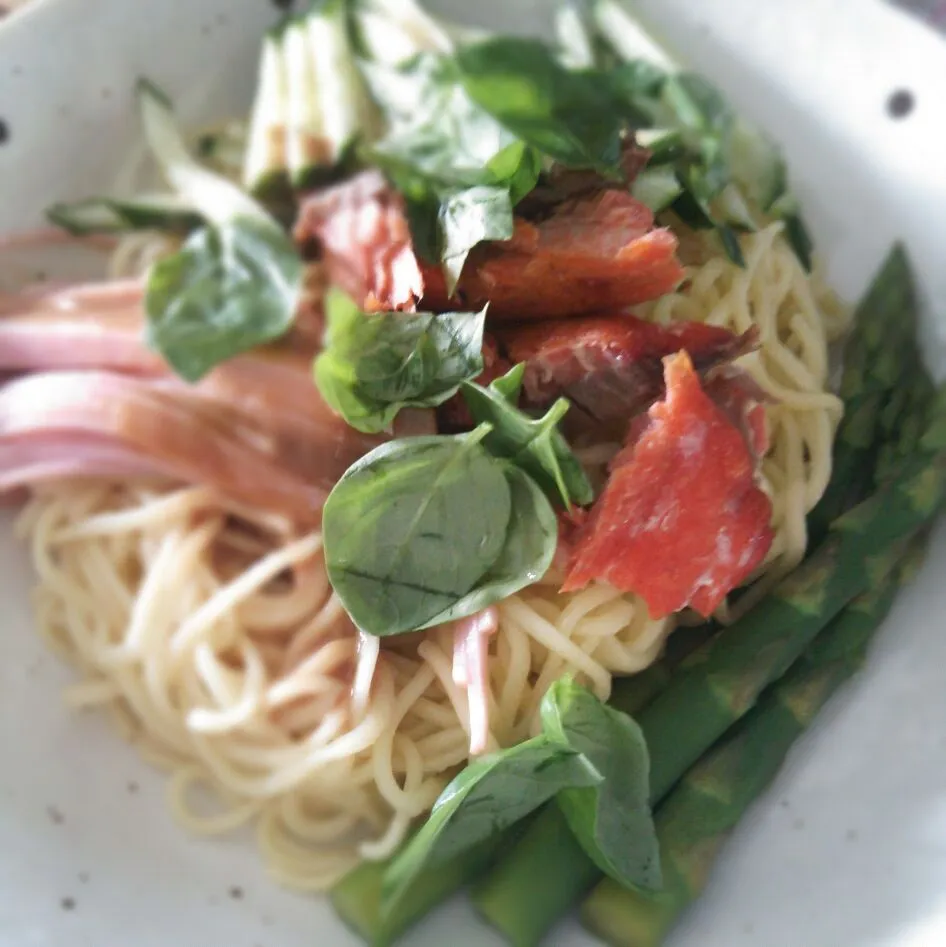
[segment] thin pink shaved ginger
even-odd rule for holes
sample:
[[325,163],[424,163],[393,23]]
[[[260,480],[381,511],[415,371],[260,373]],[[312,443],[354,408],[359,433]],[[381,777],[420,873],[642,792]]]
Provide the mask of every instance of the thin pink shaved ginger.
[[491,606],[467,618],[457,621],[454,625],[453,681],[467,692],[469,707],[470,741],[470,756],[476,756],[485,752],[489,744],[489,702],[488,647],[489,638],[498,631],[499,619],[497,608]]

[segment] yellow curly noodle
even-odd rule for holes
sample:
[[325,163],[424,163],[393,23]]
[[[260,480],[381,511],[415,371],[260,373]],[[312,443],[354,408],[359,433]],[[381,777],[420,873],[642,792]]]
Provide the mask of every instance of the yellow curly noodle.
[[[66,694],[71,707],[106,707],[148,760],[169,771],[170,807],[185,828],[199,834],[221,834],[253,821],[267,866],[278,881],[302,889],[325,889],[363,858],[383,858],[399,844],[413,819],[428,810],[450,776],[469,756],[468,701],[452,677],[453,634],[447,629],[385,642],[360,638],[328,587],[318,533],[298,534],[286,520],[235,507],[202,487],[75,481],[40,488],[21,516],[17,532],[28,539],[39,582],[35,599],[39,630],[54,649],[77,667],[81,679]],[[536,732],[538,705],[547,687],[567,670],[577,671],[602,699],[609,695],[612,673],[641,670],[657,656],[670,624],[651,620],[635,600],[602,586],[562,597],[550,581],[500,604],[501,632],[492,641],[489,661],[491,746],[511,745]]]
[[[186,830],[217,835],[254,822],[261,852],[274,878],[287,885],[316,891],[328,887],[362,859],[381,859],[396,849],[414,819],[424,813],[469,754],[469,699],[452,678],[453,636],[447,628],[380,642],[357,635],[331,591],[324,571],[319,533],[301,534],[285,519],[237,507],[204,487],[76,480],[41,487],[20,517],[18,532],[29,541],[38,578],[36,607],[39,629],[51,646],[76,666],[80,679],[67,693],[71,706],[106,708],[146,758],[169,772],[170,807]],[[762,350],[742,360],[757,382],[777,400],[767,408],[773,444],[763,466],[774,505],[775,542],[766,567],[779,575],[800,560],[805,546],[804,518],[825,488],[840,403],[826,391],[828,339],[843,330],[844,314],[827,291],[800,268],[775,225],[744,238],[745,270],[728,263],[713,236],[680,230],[689,279],[680,291],[639,310],[656,322],[692,318],[743,331],[753,324],[761,328]],[[490,643],[490,747],[511,745],[536,732],[539,703],[549,684],[573,671],[603,699],[610,693],[612,675],[638,672],[658,657],[673,620],[651,620],[641,600],[598,583],[569,596],[558,593],[559,576],[554,575],[500,604],[500,630]],[[115,274],[133,274],[167,249],[154,237],[124,240],[112,261]],[[616,447],[594,444],[580,453],[598,475]]]

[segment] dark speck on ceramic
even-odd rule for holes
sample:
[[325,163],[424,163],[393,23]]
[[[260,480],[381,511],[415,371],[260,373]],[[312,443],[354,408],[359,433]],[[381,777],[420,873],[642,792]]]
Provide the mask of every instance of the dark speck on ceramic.
[[888,113],[892,118],[899,119],[907,117],[915,108],[915,98],[912,92],[907,89],[900,89],[893,92],[889,97],[887,103],[887,109]]
[[5,144],[10,138],[10,130],[8,124],[2,119],[0,119],[0,145]]

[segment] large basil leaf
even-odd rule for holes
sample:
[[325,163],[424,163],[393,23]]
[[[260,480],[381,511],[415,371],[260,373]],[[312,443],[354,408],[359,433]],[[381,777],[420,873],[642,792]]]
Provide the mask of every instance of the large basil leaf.
[[487,429],[456,437],[407,438],[380,446],[352,466],[334,487],[323,509],[323,534],[327,572],[333,587],[357,626],[371,635],[393,635],[421,628],[466,597],[496,563],[505,545],[511,517],[511,492],[503,463],[490,456],[480,442]]
[[540,580],[550,567],[557,547],[558,527],[555,513],[541,488],[532,478],[519,468],[507,465],[506,473],[511,499],[511,513],[504,544],[497,559],[470,593],[428,623],[434,625],[471,615]]
[[493,837],[529,814],[566,787],[594,787],[601,779],[582,756],[559,742],[540,736],[509,749],[471,762],[446,788],[436,802],[426,822],[394,859],[385,875],[382,891],[382,914],[388,916],[396,912],[401,898],[409,892],[412,883],[422,871],[434,869],[486,839]]
[[315,377],[322,396],[350,425],[363,432],[376,433],[387,429],[402,407],[435,407],[454,395],[463,381],[476,377],[483,371],[482,350],[485,313],[364,313],[342,292],[333,288],[326,297],[327,335],[325,348],[315,361]]
[[616,176],[619,170],[624,119],[616,108],[609,81],[603,74],[595,71],[571,71],[562,66],[553,50],[537,40],[503,37],[461,47],[455,55],[464,86],[472,100],[518,137],[544,154],[570,167],[595,169],[605,175]]
[[525,365],[520,364],[487,388],[466,382],[460,390],[476,423],[489,423],[492,428],[483,441],[484,445],[494,455],[507,458],[528,473],[545,491],[548,496],[560,500],[565,506],[590,504],[594,498],[593,488],[579,461],[558,429],[558,424],[570,408],[567,400],[561,399],[552,406],[544,417],[535,419],[521,411],[517,405]]
[[147,343],[164,357],[175,372],[188,381],[195,382],[220,362],[283,335],[293,323],[302,277],[302,263],[278,230],[254,218],[237,217],[226,224],[196,231],[178,252],[157,262],[149,273],[145,298]]
[[581,788],[566,788],[555,798],[574,834],[585,851],[601,870],[623,885],[653,891],[661,887],[659,845],[649,804],[649,755],[642,731],[632,718],[602,703],[591,693],[567,678],[554,683],[543,699],[541,710],[544,733],[583,755],[602,776],[600,784]]

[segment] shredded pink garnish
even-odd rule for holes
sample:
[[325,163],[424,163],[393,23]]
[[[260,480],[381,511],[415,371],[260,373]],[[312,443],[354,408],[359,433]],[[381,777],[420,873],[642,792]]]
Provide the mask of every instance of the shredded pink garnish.
[[470,755],[475,756],[485,752],[489,742],[489,718],[487,653],[489,638],[498,630],[499,618],[497,609],[492,606],[454,624],[454,636],[453,681],[467,691],[469,706],[470,740]]

